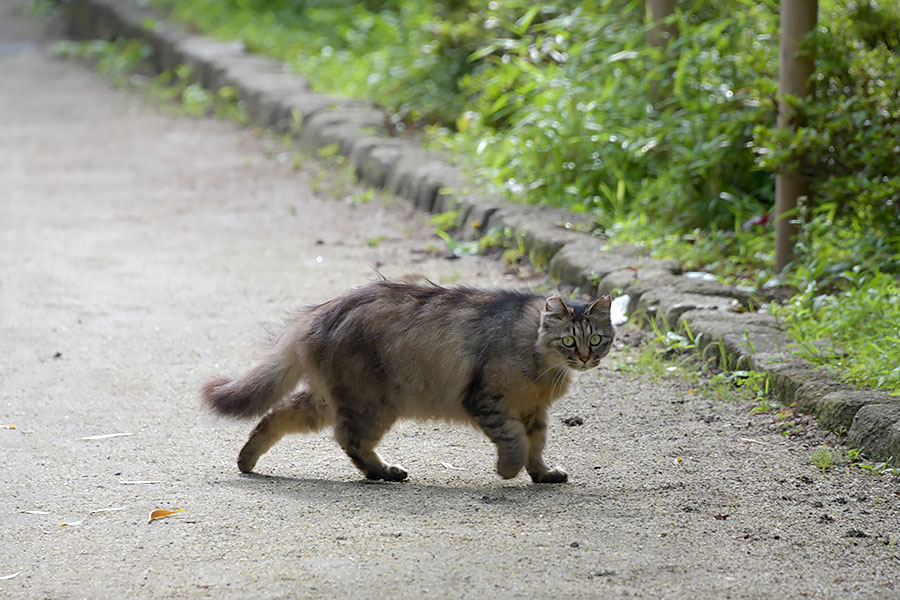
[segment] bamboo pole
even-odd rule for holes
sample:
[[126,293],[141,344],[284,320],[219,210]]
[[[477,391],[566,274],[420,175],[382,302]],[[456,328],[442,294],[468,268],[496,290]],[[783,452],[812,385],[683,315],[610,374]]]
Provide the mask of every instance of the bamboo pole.
[[[779,107],[777,124],[779,128],[793,128],[795,124],[793,111],[785,100],[786,94],[801,98],[809,94],[808,83],[814,69],[812,57],[798,51],[803,38],[816,27],[818,0],[781,0],[779,90]],[[793,258],[793,250],[798,228],[794,222],[798,198],[808,196],[808,182],[796,169],[783,168],[776,176],[775,222],[776,246],[775,269],[780,273]]]
[[677,0],[646,0],[646,6],[648,7],[652,25],[647,31],[647,40],[649,45],[660,48],[666,48],[671,41],[677,36],[678,30],[674,24],[670,23],[665,23],[664,19],[673,13],[676,5]]

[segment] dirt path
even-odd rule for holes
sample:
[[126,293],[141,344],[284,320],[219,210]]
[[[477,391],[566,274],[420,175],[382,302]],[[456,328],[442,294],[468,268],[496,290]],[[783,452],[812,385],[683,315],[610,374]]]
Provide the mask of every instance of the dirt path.
[[[210,373],[246,368],[257,342],[294,306],[323,300],[371,279],[375,265],[389,277],[419,271],[439,281],[491,286],[529,285],[505,276],[499,263],[472,258],[449,262],[424,251],[433,240],[422,216],[377,200],[354,205],[333,171],[293,170],[277,145],[228,123],[166,116],[144,100],[109,87],[100,77],[75,63],[51,59],[28,23],[10,14],[10,0],[0,2],[0,307],[0,597],[7,598],[460,598],[899,598],[900,484],[847,466],[821,474],[808,461],[820,438],[786,439],[743,405],[718,403],[678,380],[653,381],[615,370],[616,358],[597,373],[583,375],[570,396],[555,406],[547,455],[570,472],[570,484],[535,487],[523,476],[505,483],[492,472],[493,450],[485,438],[471,430],[438,423],[403,423],[382,443],[383,454],[409,467],[410,481],[400,484],[366,484],[327,434],[286,439],[262,459],[256,476],[240,476],[233,462],[251,424],[217,421],[198,410],[197,388]],[[146,516],[154,509],[182,509],[182,513],[148,524]],[[115,433],[126,436],[89,440],[81,438]],[[565,426],[569,417],[581,417],[582,425]]]

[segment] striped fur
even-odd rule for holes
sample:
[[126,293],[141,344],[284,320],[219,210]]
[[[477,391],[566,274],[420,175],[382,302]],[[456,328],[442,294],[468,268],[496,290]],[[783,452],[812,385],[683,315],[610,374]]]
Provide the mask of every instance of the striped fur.
[[550,468],[542,461],[548,405],[567,391],[571,371],[593,369],[609,350],[614,334],[609,318],[609,297],[585,304],[554,296],[547,298],[520,292],[382,281],[361,287],[326,303],[306,309],[292,321],[264,361],[239,378],[214,377],[202,389],[204,403],[216,413],[243,419],[264,414],[239,455],[239,469],[250,473],[261,455],[283,436],[333,426],[336,440],[368,479],[403,480],[407,475],[401,466],[385,464],[374,447],[398,418],[434,418],[474,423],[494,442],[498,451],[497,471],[504,479],[516,476],[524,466],[535,482],[566,481],[565,471]]

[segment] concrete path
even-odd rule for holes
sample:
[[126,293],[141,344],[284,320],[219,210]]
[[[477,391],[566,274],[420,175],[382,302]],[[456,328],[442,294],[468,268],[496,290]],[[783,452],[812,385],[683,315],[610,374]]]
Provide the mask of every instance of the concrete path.
[[[472,257],[451,262],[426,251],[434,242],[422,216],[389,202],[354,203],[361,191],[312,160],[295,172],[289,149],[230,123],[170,116],[139,95],[118,90],[81,64],[53,59],[36,24],[13,13],[11,0],[0,2],[0,543],[0,598],[622,598],[900,598],[900,484],[849,466],[820,473],[809,463],[823,436],[785,437],[769,428],[771,417],[750,415],[748,406],[716,402],[677,378],[655,382],[615,370],[621,353],[598,372],[584,375],[554,411],[547,456],[569,470],[570,484],[533,486],[525,475],[506,483],[493,474],[493,448],[478,432],[440,423],[404,423],[382,442],[383,454],[409,467],[410,481],[400,484],[366,484],[327,434],[286,439],[260,460],[257,476],[240,476],[234,459],[252,424],[218,421],[200,412],[197,389],[212,372],[243,370],[254,357],[254,347],[295,306],[322,301],[373,278],[373,267],[392,277],[418,271],[438,281],[490,286],[533,286],[504,274],[500,264]],[[148,514],[157,509],[184,511],[148,524]],[[578,416],[584,424],[569,427],[561,421]]]

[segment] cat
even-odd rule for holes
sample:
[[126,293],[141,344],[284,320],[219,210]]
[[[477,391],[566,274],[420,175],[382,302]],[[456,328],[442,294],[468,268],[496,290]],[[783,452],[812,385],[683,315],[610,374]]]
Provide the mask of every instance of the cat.
[[572,371],[592,370],[609,351],[616,331],[610,321],[610,299],[607,295],[588,303],[509,290],[488,290],[384,280],[361,287],[323,304],[306,308],[288,324],[263,362],[238,379],[216,376],[202,387],[204,405],[219,414],[244,419],[264,414],[240,452],[237,464],[241,472],[251,473],[259,458],[287,433],[313,432],[332,425],[336,440],[367,479],[397,481],[408,478],[405,468],[384,462],[374,447],[398,418],[439,419],[472,423],[482,430],[497,447],[496,471],[505,479],[514,478],[524,466],[534,483],[564,483],[568,476],[561,467],[549,468],[542,458],[546,437],[548,406],[567,391]]

